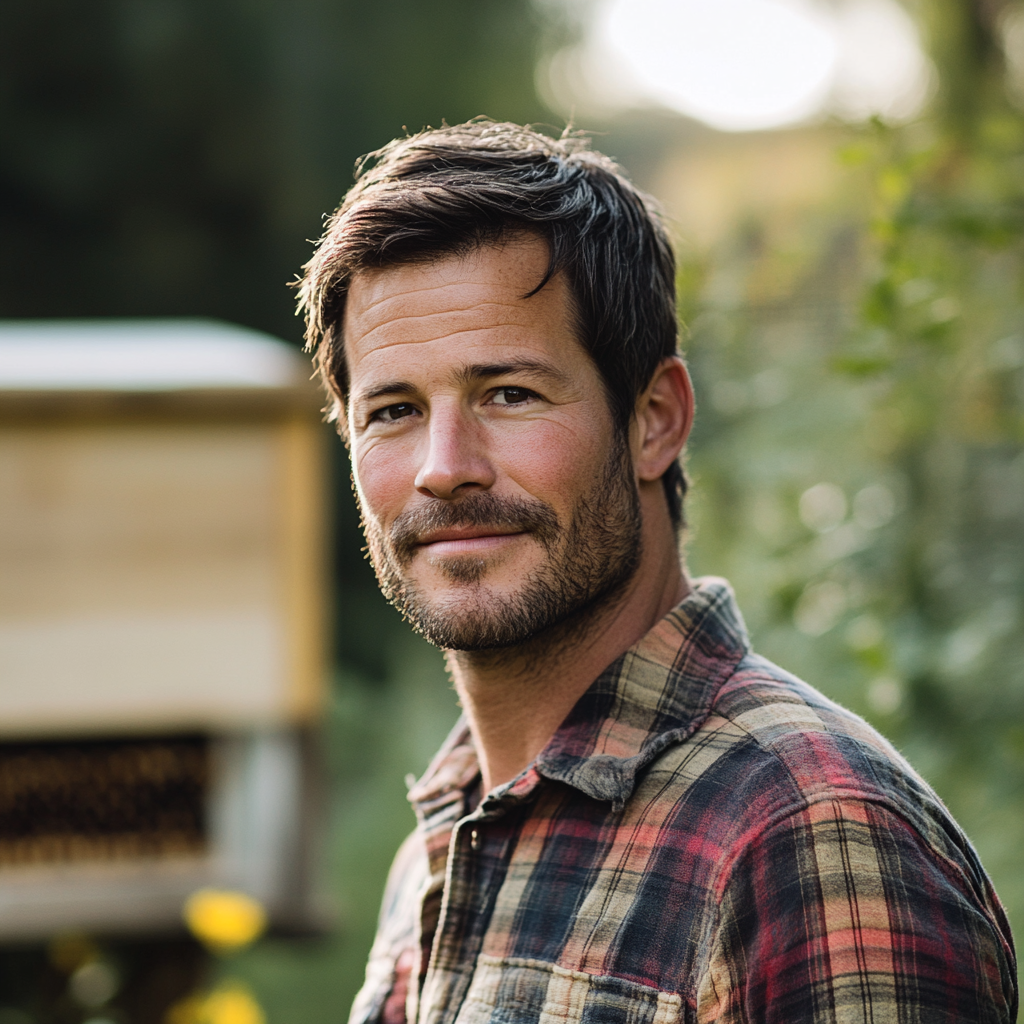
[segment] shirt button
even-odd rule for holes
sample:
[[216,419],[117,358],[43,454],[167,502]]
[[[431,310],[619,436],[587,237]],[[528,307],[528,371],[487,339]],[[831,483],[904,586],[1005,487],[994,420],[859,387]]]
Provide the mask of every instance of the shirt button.
[[472,851],[478,851],[481,844],[480,836],[478,830],[472,829],[470,836],[470,843]]

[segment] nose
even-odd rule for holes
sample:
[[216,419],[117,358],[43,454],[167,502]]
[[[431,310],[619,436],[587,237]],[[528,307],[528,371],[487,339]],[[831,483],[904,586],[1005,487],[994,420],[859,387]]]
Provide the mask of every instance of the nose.
[[476,489],[489,489],[496,481],[496,472],[487,452],[486,436],[482,427],[468,412],[454,405],[448,406],[438,404],[432,408],[426,436],[426,453],[415,480],[415,486],[420,493],[443,499],[451,499]]

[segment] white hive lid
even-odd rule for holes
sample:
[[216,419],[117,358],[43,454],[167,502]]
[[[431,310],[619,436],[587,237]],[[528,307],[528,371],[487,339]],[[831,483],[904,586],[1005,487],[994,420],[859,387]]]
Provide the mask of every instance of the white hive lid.
[[310,365],[293,346],[260,332],[213,320],[42,320],[0,321],[0,391],[168,391],[202,389],[273,389],[294,387],[310,376]]

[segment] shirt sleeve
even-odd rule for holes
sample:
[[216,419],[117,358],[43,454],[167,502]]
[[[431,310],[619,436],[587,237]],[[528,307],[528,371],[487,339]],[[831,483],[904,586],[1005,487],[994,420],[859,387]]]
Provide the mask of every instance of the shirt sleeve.
[[697,993],[697,1021],[721,1024],[801,1024],[813,1022],[912,1021],[924,1024],[1014,1022],[1017,1010],[1016,967],[1007,919],[972,850],[933,851],[907,822],[879,803],[835,798],[822,800],[788,816],[742,849],[718,890],[720,903],[707,945]]

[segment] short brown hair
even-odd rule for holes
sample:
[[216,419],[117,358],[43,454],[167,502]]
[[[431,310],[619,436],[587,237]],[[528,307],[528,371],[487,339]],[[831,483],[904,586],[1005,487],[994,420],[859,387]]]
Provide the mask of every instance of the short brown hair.
[[[619,167],[573,132],[554,139],[528,127],[480,119],[395,140],[357,163],[357,181],[331,218],[298,286],[300,310],[305,313],[307,346],[334,401],[332,418],[338,418],[349,389],[342,330],[347,293],[353,276],[362,270],[425,261],[469,250],[526,230],[547,239],[550,252],[549,269],[532,294],[559,272],[567,278],[578,337],[600,372],[617,428],[626,432],[638,399],[661,361],[678,350],[674,254],[653,202],[629,182]],[[687,480],[679,463],[674,461],[662,478],[673,524],[680,525]]]

